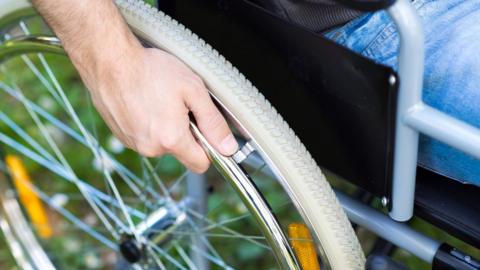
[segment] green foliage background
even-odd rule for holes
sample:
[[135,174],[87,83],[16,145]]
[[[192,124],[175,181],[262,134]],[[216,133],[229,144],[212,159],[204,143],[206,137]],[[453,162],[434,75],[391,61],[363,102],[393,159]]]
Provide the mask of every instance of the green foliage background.
[[[82,120],[91,120],[91,104],[83,101],[86,96],[83,85],[69,62],[58,57],[53,57],[48,59],[55,68],[57,77],[61,85],[68,85],[73,103],[82,104],[77,107]],[[451,236],[420,219],[416,218],[409,222],[413,228],[439,241],[447,243],[469,253],[475,257],[480,257],[479,250]],[[221,180],[216,179],[214,175],[212,181],[216,186],[217,192],[211,195],[208,203],[210,209],[223,205],[222,211],[218,211],[216,218],[230,218],[240,214],[244,211],[234,199],[225,202],[221,192],[232,192],[220,184]],[[252,262],[252,266],[247,266],[243,269],[262,269],[263,251],[251,245],[240,243],[236,246],[230,246],[222,251],[234,260]],[[25,87],[38,88],[38,82],[29,70],[23,65],[19,59],[14,59],[9,62],[10,79],[0,73],[0,81],[17,80],[22,80]],[[62,258],[57,259],[65,265],[69,265],[69,269],[86,269],[85,260],[75,252],[69,253],[64,250],[67,243],[57,239],[49,243],[54,253],[65,254]],[[165,179],[174,179],[184,172],[184,168],[177,160],[170,156],[161,157],[160,165],[157,169]],[[271,205],[279,205],[287,199],[278,190],[278,186],[267,179],[258,179],[257,184],[264,191]],[[396,249],[393,255],[395,259],[403,263],[411,269],[417,270],[430,269],[429,265],[400,249]],[[27,126],[28,116],[21,113],[17,113],[15,108],[9,107],[10,101],[6,99],[0,99],[0,111],[8,112],[17,123]],[[17,269],[4,242],[3,234],[0,234],[0,241],[3,240],[0,246],[0,269]],[[84,152],[73,150],[65,154],[77,157],[71,160],[73,168],[81,168],[90,163],[92,156]],[[358,233],[365,251],[369,252],[377,237],[361,228]],[[348,192],[354,190],[352,186],[330,174],[329,179],[333,185]],[[118,158],[135,168],[141,166],[132,152]],[[35,164],[26,162],[34,178],[43,176],[42,168]],[[295,213],[286,210],[278,214],[284,217],[295,216]],[[74,241],[83,242],[89,244],[81,235],[73,235]],[[239,228],[249,226],[249,222],[237,224]],[[375,201],[372,206],[381,209],[379,201]],[[68,187],[61,187],[61,182],[57,181],[58,189],[68,189]],[[99,133],[108,133],[108,130],[99,129]],[[145,0],[151,4],[155,4],[155,0]],[[91,177],[85,169],[85,177]],[[28,131],[35,133],[34,128]],[[6,127],[0,124],[0,128]]]

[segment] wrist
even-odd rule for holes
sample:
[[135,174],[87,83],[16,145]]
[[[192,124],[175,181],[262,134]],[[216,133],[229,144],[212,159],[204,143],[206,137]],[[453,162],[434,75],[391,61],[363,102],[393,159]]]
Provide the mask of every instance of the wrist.
[[94,91],[112,87],[106,87],[110,82],[122,77],[131,76],[132,69],[141,57],[142,54],[145,49],[127,27],[127,32],[116,35],[110,35],[96,38],[91,36],[89,39],[90,44],[75,43],[77,46],[73,48],[66,46],[66,50],[89,90]]
[[[85,0],[79,1],[75,1],[75,7],[71,1],[65,0],[58,2],[59,7],[51,8],[41,0],[38,0],[37,6],[42,14],[46,15],[50,24],[61,41],[64,48],[69,57],[90,90],[94,90],[96,83],[102,81],[105,74],[114,70],[127,67],[136,58],[144,48],[133,34],[112,1]],[[62,18],[67,9],[70,17],[67,24]]]

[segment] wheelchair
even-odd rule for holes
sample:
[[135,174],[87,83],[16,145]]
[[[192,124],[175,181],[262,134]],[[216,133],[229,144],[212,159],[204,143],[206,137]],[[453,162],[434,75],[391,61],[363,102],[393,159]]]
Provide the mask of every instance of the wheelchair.
[[[432,269],[480,269],[480,263],[472,256],[420,233],[409,227],[408,222],[412,216],[418,217],[475,247],[480,249],[480,188],[453,180],[417,165],[416,160],[419,133],[442,141],[476,157],[480,157],[480,134],[478,130],[422,103],[421,92],[423,69],[423,37],[416,15],[399,1],[381,0],[366,1],[342,0],[338,2],[363,12],[373,12],[386,8],[396,24],[401,37],[398,72],[355,53],[300,25],[293,24],[252,0],[187,1],[160,1],[160,8],[201,36],[235,65],[253,82],[293,128],[322,168],[341,180],[354,185],[355,192],[347,194],[337,187],[337,195],[349,218],[353,223],[370,231],[382,238],[371,252],[367,264],[370,269],[405,269],[387,257],[395,247],[402,248],[432,265]],[[371,208],[372,201],[377,202],[378,210]]]
[[[241,146],[235,154],[229,157],[219,154],[202,135],[191,118],[190,129],[217,169],[216,175],[194,175],[167,157],[145,157],[127,149],[113,136],[94,109],[86,92],[65,90],[83,88],[59,41],[27,0],[0,0],[0,188],[0,228],[13,256],[0,260],[1,268],[13,259],[21,269],[83,269],[87,268],[130,269],[270,269],[276,266],[282,269],[409,269],[395,260],[400,251],[406,251],[436,269],[480,269],[478,249],[480,245],[479,187],[461,183],[417,165],[418,140],[421,134],[448,144],[476,158],[480,158],[480,130],[422,103],[423,58],[423,38],[418,16],[408,0],[336,0],[359,13],[386,9],[396,25],[400,37],[399,64],[398,72],[346,49],[301,25],[295,24],[262,5],[260,0],[207,0],[159,1],[159,6],[168,16],[140,0],[116,0],[117,7],[131,30],[145,46],[166,50],[183,61],[203,79],[213,99],[223,111]],[[459,238],[463,243],[444,238],[446,234]],[[163,169],[165,163],[174,169]]]

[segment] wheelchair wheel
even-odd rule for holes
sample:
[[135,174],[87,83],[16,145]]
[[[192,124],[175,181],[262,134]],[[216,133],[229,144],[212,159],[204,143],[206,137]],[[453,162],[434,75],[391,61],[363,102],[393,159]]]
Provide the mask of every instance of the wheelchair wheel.
[[[124,148],[112,136],[93,108],[88,95],[66,57],[57,53],[58,42],[26,0],[0,0],[0,127],[0,174],[2,209],[0,213],[0,226],[16,263],[24,269],[126,268],[141,269],[271,269],[277,267],[268,245],[248,211],[234,193],[214,172],[210,172],[208,182],[186,171],[171,157],[148,159]],[[252,142],[254,151],[248,172],[271,205],[272,210],[284,229],[294,224],[304,224],[313,237],[300,240],[313,243],[323,267],[342,270],[364,268],[365,259],[351,226],[326,179],[306,149],[277,112],[245,77],[211,47],[179,23],[141,1],[131,0],[116,0],[118,7],[134,33],[146,44],[168,51],[186,63],[203,79],[238,135],[239,140]],[[277,179],[269,179],[264,170],[273,171]],[[146,242],[138,243],[138,235],[146,237]],[[290,236],[293,248],[295,240]]]

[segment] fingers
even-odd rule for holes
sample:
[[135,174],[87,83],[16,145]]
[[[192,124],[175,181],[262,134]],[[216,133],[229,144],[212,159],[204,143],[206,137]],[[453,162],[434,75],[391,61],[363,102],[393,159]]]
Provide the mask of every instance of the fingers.
[[209,167],[210,162],[206,154],[203,149],[198,143],[193,136],[189,128],[179,137],[179,138],[177,143],[173,146],[171,151],[174,156],[187,167],[192,171],[196,173],[204,173]]
[[205,137],[213,147],[222,154],[226,156],[231,156],[237,151],[238,145],[225,119],[213,102],[207,90],[203,84],[203,82],[197,80],[195,84],[196,84],[195,94],[187,96],[187,107],[191,110],[194,115],[200,130]]
[[166,154],[172,154],[184,165],[193,172],[198,173],[204,173],[209,168],[210,162],[202,147],[198,144],[189,128],[188,117],[185,113],[183,121],[178,121],[185,124],[174,123],[176,124],[168,123],[156,129],[157,131],[147,140],[142,141],[136,140],[136,150],[145,157],[157,157]]
[[94,89],[92,93],[95,106],[105,120],[112,131],[119,139],[129,147],[147,157],[154,157],[169,153],[173,154],[177,159],[194,172],[201,173],[207,170],[210,163],[201,146],[197,143],[190,130],[188,114],[191,108],[198,121],[201,130],[209,141],[223,154],[232,154],[237,147],[225,121],[213,104],[201,80],[184,64],[173,56],[159,50],[142,50],[138,56],[139,60],[133,61],[125,66],[119,65],[115,70],[102,77],[101,83],[91,83]]

